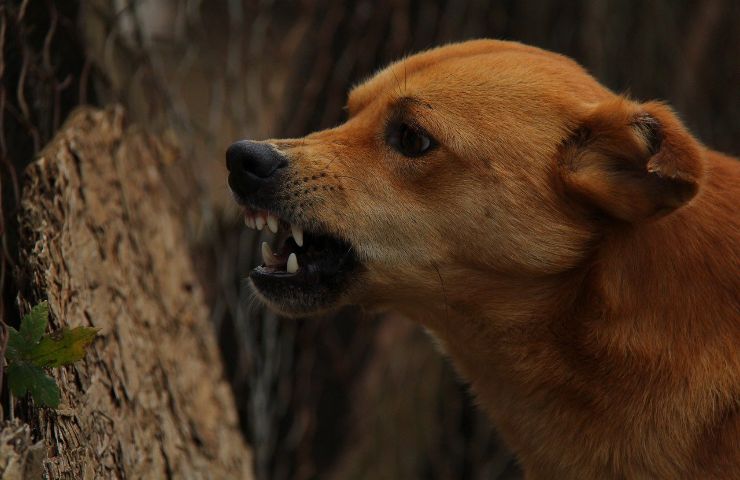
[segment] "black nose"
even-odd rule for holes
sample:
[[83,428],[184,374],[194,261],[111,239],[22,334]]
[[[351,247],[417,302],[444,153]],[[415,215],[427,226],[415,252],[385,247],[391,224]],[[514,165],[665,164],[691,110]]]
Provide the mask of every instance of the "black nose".
[[237,141],[227,149],[226,156],[227,167],[229,172],[228,184],[237,195],[243,201],[259,191],[265,192],[277,186],[274,180],[279,179],[278,173],[288,165],[288,159],[271,145],[263,143],[248,141]]
[[230,172],[239,176],[243,175],[256,177],[256,179],[266,179],[272,176],[279,169],[287,166],[287,159],[271,145],[257,142],[245,141],[234,142],[226,151],[226,155],[227,167]]

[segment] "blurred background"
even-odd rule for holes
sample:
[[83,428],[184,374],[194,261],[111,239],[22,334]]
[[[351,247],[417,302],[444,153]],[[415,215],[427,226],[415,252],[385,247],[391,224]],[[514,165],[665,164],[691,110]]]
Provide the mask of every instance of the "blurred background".
[[22,171],[78,104],[123,104],[131,121],[168,138],[182,151],[182,159],[166,181],[179,200],[193,258],[203,284],[240,414],[242,429],[253,450],[258,479],[519,479],[518,469],[456,375],[423,331],[399,317],[376,317],[353,308],[328,318],[283,320],[249,303],[244,278],[256,262],[261,232],[245,229],[226,189],[223,155],[227,145],[239,138],[295,137],[342,122],[347,90],[390,61],[442,43],[482,37],[516,40],[572,56],[608,87],[640,99],[661,99],[670,103],[702,142],[736,156],[740,151],[740,2],[733,0],[416,1],[412,0],[287,1],[208,0],[7,0],[0,5],[0,123],[2,268],[0,278],[3,294],[0,311],[9,324],[16,315],[13,273],[16,257],[15,210],[22,185]]

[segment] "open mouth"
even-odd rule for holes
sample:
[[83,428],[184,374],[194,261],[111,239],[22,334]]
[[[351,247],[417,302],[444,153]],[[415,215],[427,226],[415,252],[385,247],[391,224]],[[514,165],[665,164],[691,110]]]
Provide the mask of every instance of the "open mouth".
[[337,303],[342,294],[348,287],[358,264],[351,246],[346,242],[331,235],[308,231],[299,226],[281,218],[271,212],[244,207],[244,221],[248,227],[262,230],[266,228],[275,235],[272,245],[264,241],[261,246],[262,264],[256,267],[250,274],[250,278],[260,295],[271,305],[284,313],[297,315],[310,313],[329,308]]

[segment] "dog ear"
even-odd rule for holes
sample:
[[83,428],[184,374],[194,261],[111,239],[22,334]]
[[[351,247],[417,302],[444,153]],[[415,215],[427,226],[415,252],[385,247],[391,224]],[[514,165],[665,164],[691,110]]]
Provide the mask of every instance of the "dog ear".
[[667,214],[688,202],[697,192],[704,168],[701,146],[686,130],[673,112],[666,106],[657,102],[639,104],[620,97],[600,104],[590,110],[570,138],[562,145],[560,160],[561,173],[567,190],[615,218],[631,222]]

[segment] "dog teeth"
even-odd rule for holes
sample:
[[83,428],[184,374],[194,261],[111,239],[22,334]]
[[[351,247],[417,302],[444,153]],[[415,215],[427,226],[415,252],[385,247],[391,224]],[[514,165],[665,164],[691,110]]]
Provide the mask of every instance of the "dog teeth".
[[[275,215],[266,211],[255,211],[247,210],[244,214],[244,222],[247,227],[261,231],[266,227],[274,234],[277,234],[280,228],[280,219]],[[290,226],[291,234],[297,246],[304,247],[304,230],[299,226],[291,224]],[[275,262],[272,259],[273,253],[269,246],[263,243],[262,248],[263,257],[266,264],[270,265]],[[297,258],[295,258],[295,271],[298,271]]]
[[258,213],[255,218],[255,221],[256,229],[261,231],[264,227],[266,222],[264,216]]
[[278,218],[273,215],[268,213],[267,218],[267,223],[269,230],[273,233],[277,233],[279,224]]
[[286,269],[287,273],[295,273],[297,272],[299,267],[296,254],[295,253],[291,253],[288,258],[287,263]]
[[291,225],[291,228],[292,236],[295,242],[299,247],[303,247],[303,230],[299,227],[295,225]]

